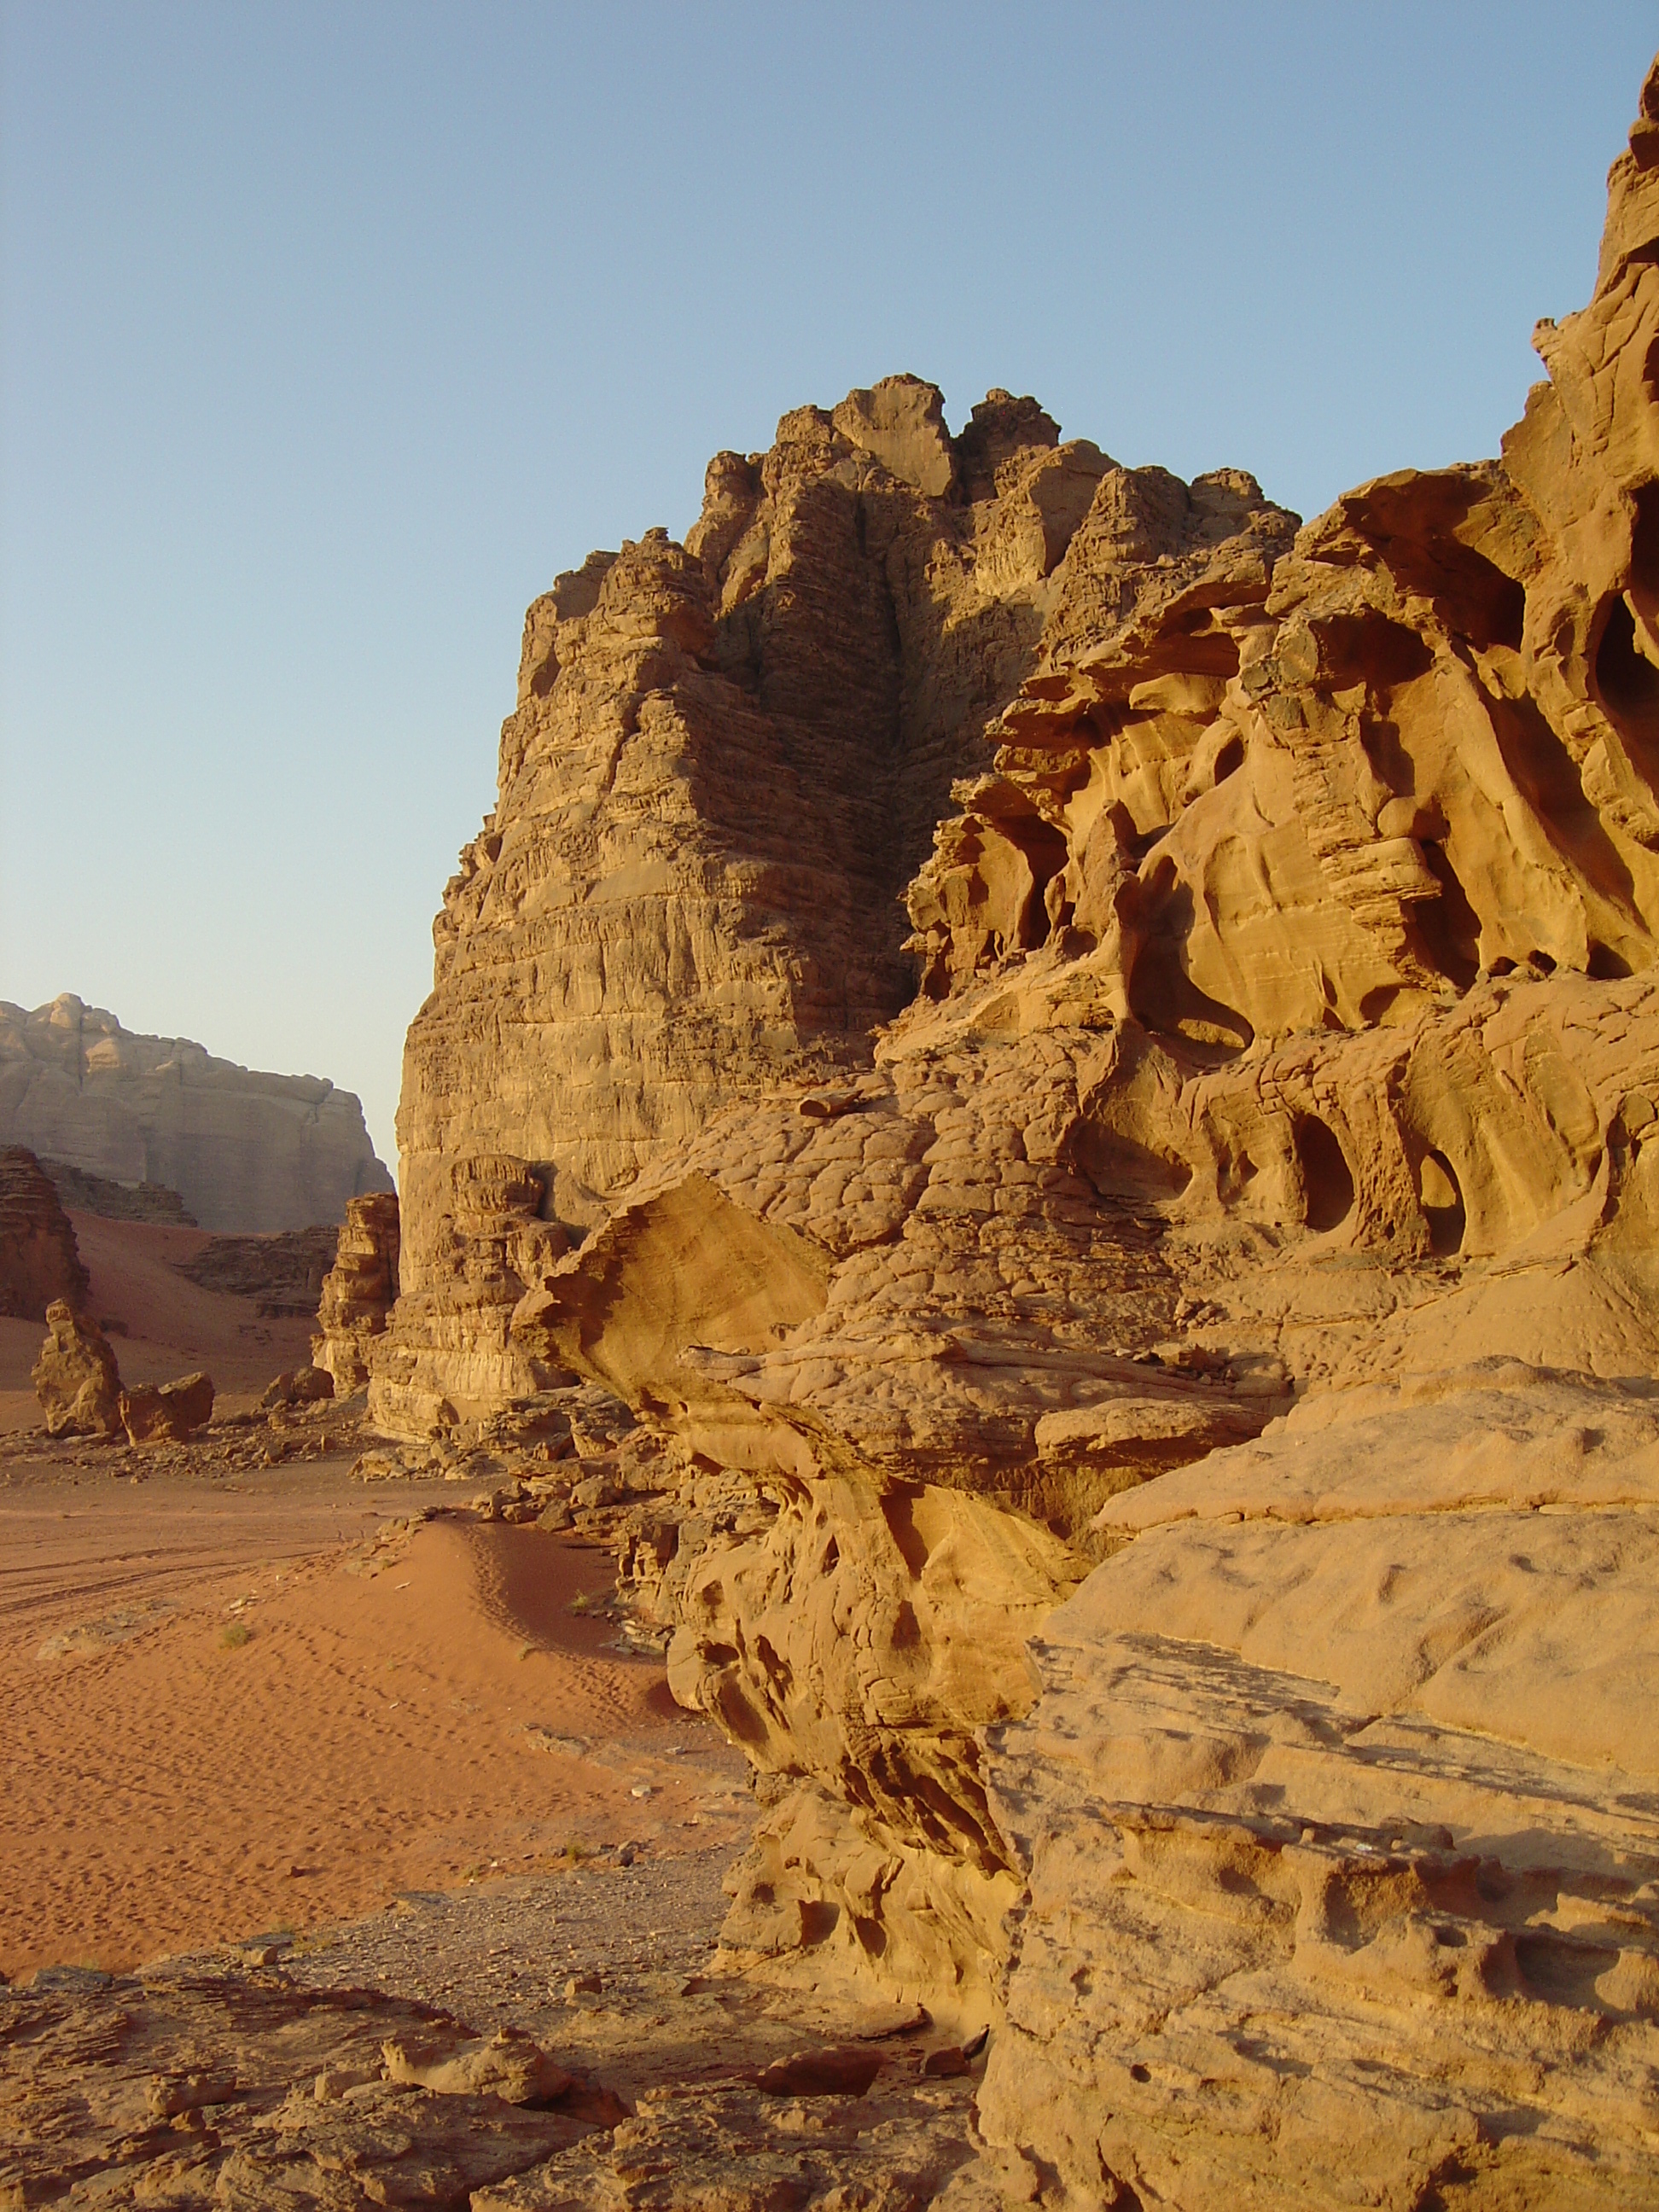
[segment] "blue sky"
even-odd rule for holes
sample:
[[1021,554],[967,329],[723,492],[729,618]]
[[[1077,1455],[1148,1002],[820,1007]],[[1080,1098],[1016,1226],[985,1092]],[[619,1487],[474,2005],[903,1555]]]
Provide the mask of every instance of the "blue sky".
[[1621,147],[1659,21],[1640,5],[281,5],[0,3],[0,996],[33,1005],[64,989],[252,1065],[326,1074],[363,1096],[378,1146],[391,1158],[402,1034],[431,982],[430,921],[456,851],[491,803],[498,723],[511,705],[524,605],[592,547],[694,520],[708,455],[766,445],[780,413],[903,368],[939,382],[954,426],[992,384],[1036,393],[1066,427],[1129,463],[1245,466],[1304,514],[1373,473],[1492,453],[1538,371],[1530,327],[1583,304],[1593,281],[1607,164]]

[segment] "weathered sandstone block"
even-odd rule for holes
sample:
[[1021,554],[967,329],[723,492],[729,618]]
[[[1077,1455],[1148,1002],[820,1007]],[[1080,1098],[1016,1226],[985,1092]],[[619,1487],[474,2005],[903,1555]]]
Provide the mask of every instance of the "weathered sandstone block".
[[201,1370],[163,1386],[145,1385],[121,1392],[118,1408],[121,1423],[131,1444],[187,1441],[211,1419],[216,1390],[210,1376]]
[[1027,1879],[1014,1927],[1006,2029],[994,2044],[980,2113],[988,2140],[1059,2177],[1066,2202],[1097,2204],[1114,2182],[1150,2202],[1199,2212],[1224,2196],[1289,2208],[1370,2202],[1627,2206],[1650,2202],[1658,2172],[1644,2107],[1659,2054],[1659,1739],[1648,1719],[1659,1667],[1651,1599],[1659,1481],[1659,1393],[1492,1358],[1478,1366],[1313,1398],[1267,1437],[1108,1504],[1102,1519],[1133,1539],[1049,1620],[1035,1648],[1044,1687],[1030,1714],[988,1735],[989,1804]]
[[333,1376],[337,1395],[343,1397],[365,1386],[368,1378],[368,1356],[374,1339],[384,1332],[399,1290],[399,1208],[395,1194],[383,1193],[349,1200],[331,1269],[323,1281],[317,1313],[319,1333],[313,1339],[313,1364]]
[[48,1334],[31,1376],[49,1433],[55,1437],[67,1434],[114,1435],[119,1431],[121,1389],[115,1356],[98,1324],[62,1300],[54,1300],[46,1311]]

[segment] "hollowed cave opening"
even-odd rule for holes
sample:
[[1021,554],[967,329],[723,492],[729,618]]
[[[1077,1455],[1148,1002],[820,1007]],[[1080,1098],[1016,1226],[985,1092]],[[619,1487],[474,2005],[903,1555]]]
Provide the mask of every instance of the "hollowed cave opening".
[[1129,1007],[1138,1021],[1153,1033],[1176,1033],[1221,1059],[1248,1050],[1255,1030],[1243,1013],[1211,998],[1193,981],[1186,969],[1183,953],[1196,926],[1193,887],[1177,875],[1174,863],[1167,858],[1159,861],[1142,897],[1147,930],[1131,970],[1128,986]]
[[[1510,700],[1490,690],[1484,697],[1486,713],[1507,769],[1528,802],[1547,841],[1603,899],[1626,915],[1635,910],[1636,891],[1630,867],[1610,836],[1598,808],[1585,794],[1579,766],[1534,700],[1528,696]],[[1613,601],[1596,659],[1599,682],[1603,661],[1612,672],[1613,692],[1626,703],[1617,710],[1604,696],[1603,703],[1625,741],[1627,754],[1640,773],[1659,789],[1659,670],[1652,669],[1636,654],[1631,612],[1622,599]],[[1644,684],[1654,690],[1652,741],[1638,729],[1632,713]],[[1528,964],[1542,973],[1553,972],[1556,959],[1535,948],[1527,954]],[[1503,972],[1495,960],[1489,972]]]
[[1601,642],[1595,650],[1595,686],[1601,694],[1601,704],[1617,721],[1634,722],[1642,736],[1659,739],[1659,669],[1637,650],[1637,622],[1623,597],[1613,601],[1601,626]]
[[1467,1229],[1467,1212],[1459,1180],[1450,1162],[1442,1152],[1432,1150],[1425,1155],[1419,1170],[1419,1200],[1430,1231],[1431,1251],[1437,1256],[1452,1256],[1461,1250]]
[[799,1907],[801,1927],[801,1941],[804,1948],[811,1948],[826,1941],[833,1932],[840,1919],[840,1908],[834,1903],[823,1900],[802,1900]]
[[1319,1233],[1340,1227],[1352,1212],[1355,1197],[1353,1177],[1340,1144],[1330,1127],[1315,1116],[1303,1116],[1295,1124],[1295,1147],[1304,1187],[1306,1226]]
[[991,917],[992,925],[980,960],[1001,959],[1016,951],[1037,950],[1048,941],[1052,927],[1065,927],[1071,919],[1071,903],[1056,898],[1054,915],[1051,917],[1048,896],[1051,884],[1064,873],[1070,855],[1065,834],[1059,827],[1034,813],[1006,812],[986,817],[981,834],[987,854],[994,858],[998,842],[1021,855],[1029,869],[1032,883],[1015,910],[1005,898]]
[[1481,495],[1475,476],[1450,471],[1438,476],[1413,476],[1408,483],[1378,482],[1364,495],[1350,495],[1343,504],[1378,549],[1387,567],[1407,590],[1436,600],[1448,624],[1479,647],[1498,645],[1520,647],[1526,615],[1523,587],[1474,546],[1462,543],[1455,534]]
[[1651,777],[1652,763],[1647,749],[1659,746],[1659,671],[1637,649],[1633,615],[1624,597],[1613,599],[1606,615],[1595,661],[1595,686],[1602,705],[1632,748],[1642,773]]
[[1587,972],[1592,978],[1599,980],[1620,980],[1629,976],[1632,972],[1628,962],[1613,948],[1601,942],[1592,942],[1588,948]]
[[1134,1204],[1157,1204],[1177,1198],[1192,1181],[1191,1164],[1173,1155],[1159,1152],[1114,1129],[1085,1116],[1074,1126],[1063,1147],[1063,1159],[1086,1177],[1100,1196]]
[[1433,655],[1421,635],[1413,628],[1371,614],[1330,616],[1316,623],[1320,682],[1334,689],[1342,689],[1364,682],[1376,694],[1420,678],[1432,665]]
[[[1032,872],[1033,888],[1017,923],[1016,941],[1017,947],[1033,951],[1046,943],[1051,927],[1046,896],[1051,881],[1064,872],[1070,854],[1063,830],[1037,817],[1015,821],[1004,821],[997,825],[1022,852]],[[1062,921],[1070,921],[1068,907],[1062,911]]]
[[1632,532],[1631,572],[1631,590],[1638,605],[1645,611],[1659,601],[1659,483],[1650,480],[1638,488],[1633,495],[1636,516]]
[[1439,897],[1416,902],[1410,910],[1410,919],[1425,957],[1462,993],[1472,988],[1479,973],[1480,922],[1442,845],[1425,841],[1420,848],[1425,866],[1440,886]]

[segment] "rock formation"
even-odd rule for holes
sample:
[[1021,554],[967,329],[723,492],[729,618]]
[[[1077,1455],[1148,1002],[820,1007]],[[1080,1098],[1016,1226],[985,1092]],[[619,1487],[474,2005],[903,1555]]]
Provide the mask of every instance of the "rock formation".
[[313,1365],[333,1376],[337,1395],[343,1397],[366,1386],[369,1376],[368,1355],[374,1339],[384,1333],[399,1289],[399,1206],[394,1194],[378,1194],[349,1200],[332,1266],[322,1283],[316,1308],[319,1332],[313,1339]]
[[684,1472],[623,1560],[639,1607],[670,1634],[669,1680],[748,1753],[766,1814],[734,1882],[727,1945],[784,1980],[861,1979],[993,2037],[980,2117],[992,2200],[1158,2206],[1642,2204],[1659,2189],[1650,2103],[1659,2066],[1659,1740],[1650,1725],[1659,1304],[1659,64],[1619,161],[1593,301],[1538,341],[1549,373],[1495,462],[1369,483],[1303,528],[1243,476],[1124,469],[1000,393],[952,440],[934,389],[904,378],[785,418],[769,454],[716,459],[696,529],[596,556],[532,609],[496,808],[445,896],[434,993],[410,1031],[399,1127],[407,1175],[402,1298],[369,1356],[371,1412],[396,1436],[501,1437],[586,1381],[623,1400]]
[[1656,2184],[1650,2090],[1659,2045],[1659,1832],[1649,1684],[1656,1671],[1650,1602],[1659,1492],[1659,1384],[1639,1388],[1499,1358],[1311,1396],[1267,1437],[1110,1501],[1102,1520],[1132,1539],[1046,1626],[1036,1648],[1044,1692],[1033,1712],[990,1741],[990,1806],[1026,1880],[1014,1927],[1006,2025],[988,2063],[981,2129],[1022,2160],[1048,2164],[1081,2202],[1114,2180],[1145,2203],[1329,2205],[1338,2155],[1348,2202],[1561,2206],[1650,2202]]
[[[434,989],[409,1034],[399,1127],[404,1209],[403,1301],[376,1400],[387,1426],[417,1431],[536,1387],[507,1329],[512,1307],[645,1165],[669,1156],[721,1107],[772,1083],[867,1064],[872,1029],[898,1013],[913,989],[897,899],[927,850],[953,781],[982,758],[986,728],[1028,672],[1061,584],[1066,550],[1111,464],[1086,441],[1066,442],[1036,404],[993,393],[953,441],[934,387],[901,376],[827,410],[805,407],[785,417],[769,454],[715,457],[701,520],[682,549],[659,531],[560,580],[526,617],[518,708],[502,729],[498,804],[448,887],[437,925]],[[1238,477],[1230,496],[1287,539],[1291,523]]]
[[104,1218],[139,1221],[169,1226],[197,1227],[200,1225],[185,1206],[180,1194],[162,1185],[144,1182],[131,1186],[47,1157],[40,1164],[58,1192],[60,1201],[70,1209],[88,1212]]
[[114,1436],[121,1431],[121,1388],[115,1357],[99,1324],[60,1299],[49,1305],[46,1315],[48,1334],[31,1376],[49,1434],[55,1437],[70,1434]]
[[88,1277],[80,1259],[74,1231],[53,1184],[33,1154],[21,1146],[0,1147],[0,1316],[44,1322],[49,1304],[60,1300],[79,1309],[88,1293]]
[[335,1263],[339,1232],[332,1227],[319,1226],[253,1237],[216,1237],[191,1255],[173,1263],[179,1273],[203,1287],[222,1294],[253,1299],[262,1318],[307,1318],[315,1312],[328,1273]]
[[216,1391],[210,1375],[198,1371],[161,1386],[145,1385],[121,1390],[118,1401],[119,1419],[131,1444],[184,1443],[206,1425],[211,1418]]
[[194,1042],[129,1034],[112,1014],[65,994],[32,1012],[0,1001],[0,1142],[26,1145],[53,1160],[129,1187],[158,1183],[178,1191],[193,1219],[214,1231],[264,1232],[337,1224],[351,1196],[391,1188],[391,1177],[374,1153],[357,1099],[324,1079],[259,1073],[212,1057]]

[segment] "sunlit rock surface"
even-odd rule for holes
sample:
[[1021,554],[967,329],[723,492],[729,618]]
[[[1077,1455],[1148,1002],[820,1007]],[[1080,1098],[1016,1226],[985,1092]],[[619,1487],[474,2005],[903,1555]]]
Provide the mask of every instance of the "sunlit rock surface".
[[952,440],[933,388],[904,378],[785,417],[769,454],[717,458],[696,529],[597,556],[532,609],[496,808],[445,898],[434,994],[411,1030],[405,1066],[404,1297],[370,1354],[372,1409],[395,1435],[500,1436],[580,1382],[623,1399],[680,1478],[622,1540],[623,1581],[668,1639],[674,1694],[713,1713],[752,1760],[766,1818],[732,1881],[728,1951],[785,1983],[871,1986],[991,2037],[978,2167],[951,2200],[1157,2205],[1637,2206],[1659,2191],[1659,1855],[1652,1726],[1659,1267],[1659,74],[1611,184],[1595,297],[1538,341],[1549,373],[1495,461],[1367,484],[1304,527],[1235,471],[1183,483],[1060,438],[1036,404],[995,393]]

